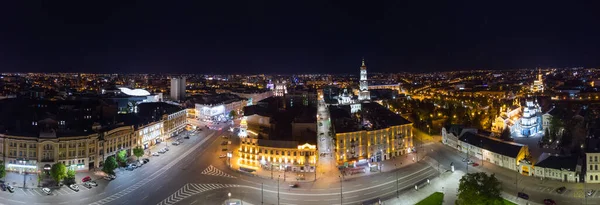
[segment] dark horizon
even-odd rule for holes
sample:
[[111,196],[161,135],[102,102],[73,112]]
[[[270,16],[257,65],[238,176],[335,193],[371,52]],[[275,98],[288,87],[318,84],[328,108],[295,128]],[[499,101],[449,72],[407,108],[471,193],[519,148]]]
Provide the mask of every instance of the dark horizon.
[[106,5],[87,2],[20,1],[3,3],[0,17],[10,20],[3,22],[0,44],[0,72],[63,72],[106,73],[163,73],[234,74],[278,73],[282,74],[305,73],[356,73],[360,66],[360,58],[365,57],[370,73],[425,72],[479,69],[503,70],[542,67],[600,67],[600,29],[596,25],[600,15],[592,10],[597,6],[570,2],[537,4],[526,2],[517,5],[482,2],[459,3],[455,2],[445,3],[417,2],[401,3],[379,2],[363,4],[354,2],[332,3],[319,2],[303,3],[253,1],[249,3],[190,2],[184,3],[140,1],[136,3],[118,2]]

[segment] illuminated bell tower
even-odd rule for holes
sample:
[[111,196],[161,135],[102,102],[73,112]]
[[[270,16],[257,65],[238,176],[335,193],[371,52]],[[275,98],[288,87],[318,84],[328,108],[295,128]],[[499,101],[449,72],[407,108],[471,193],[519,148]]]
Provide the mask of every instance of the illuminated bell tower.
[[359,95],[358,99],[361,101],[369,101],[370,99],[370,93],[368,89],[367,74],[367,68],[365,64],[364,57],[362,60],[362,65],[360,68],[360,78],[359,91]]
[[243,117],[240,123],[240,129],[238,135],[241,138],[246,138],[247,136],[247,128],[248,128],[247,124],[246,117]]

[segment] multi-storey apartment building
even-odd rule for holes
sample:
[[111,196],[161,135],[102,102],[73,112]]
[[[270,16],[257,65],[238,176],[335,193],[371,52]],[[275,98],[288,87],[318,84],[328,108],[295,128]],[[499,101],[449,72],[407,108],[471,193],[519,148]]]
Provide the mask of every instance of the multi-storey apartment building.
[[[49,170],[54,163],[63,163],[69,168],[78,171],[83,171],[101,167],[104,160],[124,149],[131,156],[133,147],[145,145],[144,148],[148,148],[158,141],[171,137],[171,133],[178,133],[186,126],[185,109],[177,106],[164,103],[146,103],[140,104],[140,113],[115,116],[113,117],[121,119],[120,123],[104,126],[97,122],[85,123],[90,119],[97,119],[102,117],[92,114],[97,112],[93,109],[99,108],[95,106],[72,107],[73,102],[68,102],[66,106],[58,102],[49,103],[41,101],[34,104],[45,112],[54,111],[59,115],[58,120],[51,115],[40,120],[35,120],[36,108],[28,109],[34,113],[25,113],[21,115],[14,115],[13,119],[1,119],[0,148],[3,160],[8,171],[36,173]],[[0,106],[1,110],[9,114],[20,106],[30,107],[30,104],[21,102],[14,104],[10,102],[2,102],[4,106]],[[20,123],[24,121],[30,123]]]
[[241,138],[241,145],[238,150],[238,165],[241,167],[245,167],[253,169],[263,168],[270,169],[276,169],[297,172],[314,172],[317,159],[316,150],[316,145],[312,145],[308,143],[301,144],[297,141],[291,141],[269,140],[250,138]]
[[388,160],[394,157],[406,154],[411,152],[413,147],[412,136],[413,138],[412,123],[409,121],[376,103],[362,103],[362,111],[352,114],[349,106],[331,106],[331,115],[334,125],[335,136],[334,138],[336,149],[337,160],[339,164],[344,164],[350,162],[364,163],[369,162],[378,162]]

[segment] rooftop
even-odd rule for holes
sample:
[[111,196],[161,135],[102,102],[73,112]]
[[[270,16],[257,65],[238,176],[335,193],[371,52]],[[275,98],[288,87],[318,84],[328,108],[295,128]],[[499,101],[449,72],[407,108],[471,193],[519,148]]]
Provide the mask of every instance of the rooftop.
[[459,140],[480,148],[499,154],[516,158],[521,150],[525,145],[512,142],[508,142],[493,138],[488,137],[483,135],[470,132],[467,132],[460,136]]
[[556,169],[565,169],[571,171],[575,171],[578,161],[578,157],[576,156],[555,156],[551,155],[544,159],[543,159],[534,166],[536,167],[540,167]]
[[233,94],[225,93],[227,94],[218,94],[210,93],[212,94],[195,95],[190,97],[188,100],[192,103],[204,105],[209,105],[209,106],[221,104],[228,104],[234,102],[241,101],[246,99]]
[[401,116],[394,113],[388,109],[377,103],[361,103],[361,112],[351,114],[350,105],[330,106],[330,112],[334,127],[336,133],[354,132],[364,130],[377,130],[399,125],[403,125],[412,123]]

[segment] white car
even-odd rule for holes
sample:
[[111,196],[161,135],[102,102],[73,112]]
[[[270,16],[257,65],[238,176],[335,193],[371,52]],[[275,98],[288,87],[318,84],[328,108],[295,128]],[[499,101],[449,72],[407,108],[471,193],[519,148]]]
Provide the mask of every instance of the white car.
[[74,191],[78,192],[79,191],[79,187],[75,184],[71,184],[70,186],[69,184],[69,188],[73,190]]
[[42,192],[43,192],[47,195],[51,195],[51,190],[49,188],[45,187],[46,188],[42,188]]
[[94,181],[90,181],[86,182],[86,183],[92,186],[98,186],[98,184]]
[[156,152],[152,153],[152,156],[158,156],[160,155]]

